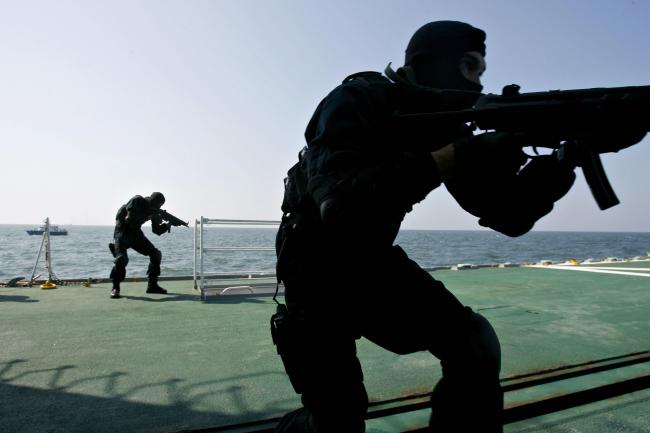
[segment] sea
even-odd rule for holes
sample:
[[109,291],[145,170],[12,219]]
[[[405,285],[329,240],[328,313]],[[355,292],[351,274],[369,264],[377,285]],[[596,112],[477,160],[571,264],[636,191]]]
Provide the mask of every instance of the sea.
[[[560,262],[572,260],[646,257],[650,249],[650,233],[618,232],[568,232],[534,231],[515,239],[488,230],[458,231],[426,230],[401,230],[396,241],[421,266],[427,268],[467,263],[472,264],[533,263],[545,260]],[[51,236],[51,270],[58,279],[108,278],[113,262],[107,244],[112,241],[113,226],[79,226],[61,226],[68,230],[68,236]],[[204,272],[211,273],[273,272],[275,266],[274,241],[276,229],[272,228],[232,227],[212,227],[205,229],[204,247],[245,247],[266,248],[262,251],[212,251],[204,253]],[[26,234],[27,230],[35,227],[26,225],[0,225],[0,281],[18,277],[30,278],[33,272],[47,277],[44,252],[36,261],[42,242],[42,236]],[[152,233],[147,225],[143,229],[146,235],[162,253],[162,276],[192,276],[194,267],[194,228],[175,227],[160,237]],[[145,277],[149,259],[129,249],[128,277]]]

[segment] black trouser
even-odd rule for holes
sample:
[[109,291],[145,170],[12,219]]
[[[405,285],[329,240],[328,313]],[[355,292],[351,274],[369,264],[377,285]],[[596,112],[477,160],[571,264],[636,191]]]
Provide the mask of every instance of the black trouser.
[[500,351],[497,337],[487,320],[462,305],[442,284],[421,268],[398,247],[387,248],[383,251],[368,251],[366,256],[344,251],[318,250],[309,234],[291,233],[285,241],[280,234],[280,245],[285,244],[277,266],[285,285],[286,300],[290,311],[300,322],[301,336],[295,344],[296,364],[305,368],[286,372],[299,382],[302,388],[303,415],[285,417],[277,432],[363,432],[367,401],[360,364],[356,354],[355,340],[362,336],[395,353],[403,354],[426,350],[441,360],[443,377],[434,390],[431,423],[436,432],[456,431],[471,432],[500,432],[503,397],[499,383]]
[[147,239],[141,229],[130,231],[123,231],[116,228],[114,234],[115,256],[114,265],[111,271],[110,276],[114,283],[119,283],[125,279],[126,273],[126,267],[129,261],[127,251],[130,247],[141,254],[149,257],[150,261],[147,272],[149,279],[156,279],[160,274],[160,267],[162,255],[160,251]]

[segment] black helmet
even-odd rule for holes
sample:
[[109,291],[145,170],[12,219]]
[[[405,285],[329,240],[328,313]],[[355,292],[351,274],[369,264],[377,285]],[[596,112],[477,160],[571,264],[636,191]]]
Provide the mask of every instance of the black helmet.
[[451,55],[460,57],[464,53],[470,51],[478,51],[485,57],[485,40],[486,36],[485,32],[466,23],[455,21],[436,21],[425,24],[414,33],[409,42],[405,54],[405,65],[409,65],[413,63],[414,59],[423,55],[431,57],[449,56]]
[[146,200],[153,206],[159,208],[165,203],[165,198],[163,194],[159,192],[154,192],[148,197],[146,197]]

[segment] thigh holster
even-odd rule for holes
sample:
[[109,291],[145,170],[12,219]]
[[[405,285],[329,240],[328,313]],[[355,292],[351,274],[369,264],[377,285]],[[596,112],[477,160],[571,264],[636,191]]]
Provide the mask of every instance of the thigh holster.
[[304,388],[305,363],[303,362],[303,357],[300,351],[300,347],[301,333],[297,318],[289,313],[287,306],[280,303],[277,307],[277,312],[271,318],[270,323],[272,339],[283,362],[285,370],[296,393],[301,394]]

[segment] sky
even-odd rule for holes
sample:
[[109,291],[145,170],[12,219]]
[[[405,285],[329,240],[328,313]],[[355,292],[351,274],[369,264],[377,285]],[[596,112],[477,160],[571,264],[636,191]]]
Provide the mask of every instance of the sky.
[[[187,221],[198,217],[279,220],[284,177],[304,144],[304,128],[320,100],[349,74],[366,70],[382,71],[389,62],[401,66],[406,45],[413,32],[426,22],[447,19],[464,21],[487,31],[487,70],[483,78],[484,92],[498,93],[505,84],[518,83],[523,91],[640,85],[649,85],[650,1],[558,0],[437,1],[333,0],[91,1],[26,1],[0,0],[0,179],[0,224],[37,224],[47,216],[56,224],[111,225],[118,208],[134,195],[162,191],[167,199],[165,209]],[[541,230],[649,231],[648,169],[650,165],[650,139],[646,137],[639,145],[602,158],[621,205],[600,212],[580,173],[573,189],[534,228]],[[404,229],[479,229],[476,218],[462,211],[443,187],[436,189],[405,218]]]

